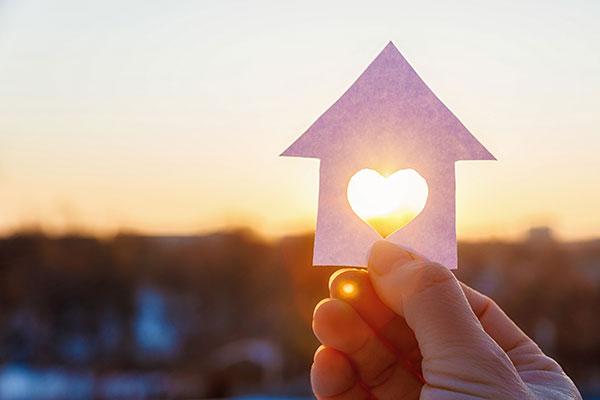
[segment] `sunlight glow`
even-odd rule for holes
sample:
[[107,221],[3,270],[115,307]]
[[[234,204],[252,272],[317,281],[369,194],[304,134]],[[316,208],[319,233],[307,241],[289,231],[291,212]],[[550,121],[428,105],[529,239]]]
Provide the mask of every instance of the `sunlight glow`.
[[357,288],[355,284],[352,282],[344,282],[344,283],[340,285],[340,293],[343,297],[350,298],[355,296],[357,292]]
[[362,169],[352,176],[348,184],[347,194],[348,200],[354,212],[384,237],[388,236],[410,222],[424,209],[428,195],[428,187],[426,181],[419,173],[412,169],[399,170],[386,177],[371,169]]

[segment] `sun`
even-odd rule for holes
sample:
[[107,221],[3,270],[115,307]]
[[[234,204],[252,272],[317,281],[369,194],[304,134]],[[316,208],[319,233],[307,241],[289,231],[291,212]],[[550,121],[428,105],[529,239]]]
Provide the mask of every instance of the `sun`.
[[411,221],[424,209],[429,192],[426,180],[414,169],[407,169],[399,170],[386,177],[371,169],[362,169],[352,176],[348,184],[347,195],[350,206],[355,213],[369,224],[385,238]]

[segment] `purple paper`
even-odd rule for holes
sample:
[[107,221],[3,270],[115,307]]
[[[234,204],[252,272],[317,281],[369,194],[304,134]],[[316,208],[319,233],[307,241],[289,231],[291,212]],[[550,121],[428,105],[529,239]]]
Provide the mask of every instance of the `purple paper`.
[[348,201],[347,190],[350,178],[362,169],[372,169],[386,176],[402,169],[414,169],[426,180],[429,190],[425,207],[411,222],[393,233],[385,239],[452,269],[457,267],[457,254],[455,220],[455,160],[495,160],[494,156],[485,148],[476,139],[434,94],[420,78],[391,41],[350,88],[302,135],[281,155],[286,156],[316,158],[321,159],[319,201],[313,260],[313,265],[352,266],[366,266],[371,245],[383,237],[354,212]]

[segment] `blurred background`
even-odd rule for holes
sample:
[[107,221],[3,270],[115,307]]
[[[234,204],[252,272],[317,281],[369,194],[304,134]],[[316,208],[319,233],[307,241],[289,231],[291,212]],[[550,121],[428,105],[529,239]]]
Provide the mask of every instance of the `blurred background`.
[[500,161],[457,163],[458,277],[495,299],[548,354],[556,358],[589,399],[600,398],[600,163],[599,108],[600,80],[600,3],[592,1],[382,1],[378,2],[182,1],[0,0],[0,399],[90,399],[243,397],[310,398],[308,372],[317,343],[310,328],[313,307],[327,292],[327,279],[334,269],[311,267],[312,235],[316,216],[318,161],[281,158],[277,156],[349,87],[389,40],[393,41],[429,86]]

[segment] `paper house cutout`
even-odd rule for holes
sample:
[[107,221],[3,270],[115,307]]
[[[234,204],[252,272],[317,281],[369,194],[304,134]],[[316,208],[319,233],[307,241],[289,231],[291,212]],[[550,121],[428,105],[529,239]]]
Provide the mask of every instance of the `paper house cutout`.
[[455,162],[459,160],[495,160],[494,156],[476,139],[424,83],[391,41],[349,89],[302,135],[281,155],[285,156],[316,158],[320,160],[320,183],[317,224],[314,247],[313,264],[323,266],[366,266],[371,245],[382,237],[353,212],[347,200],[346,191],[349,180],[359,170],[369,168],[384,174],[407,168],[414,169],[426,179],[429,189],[428,199],[422,212],[407,225],[385,238],[418,254],[452,269],[457,267],[457,253],[455,219]]

